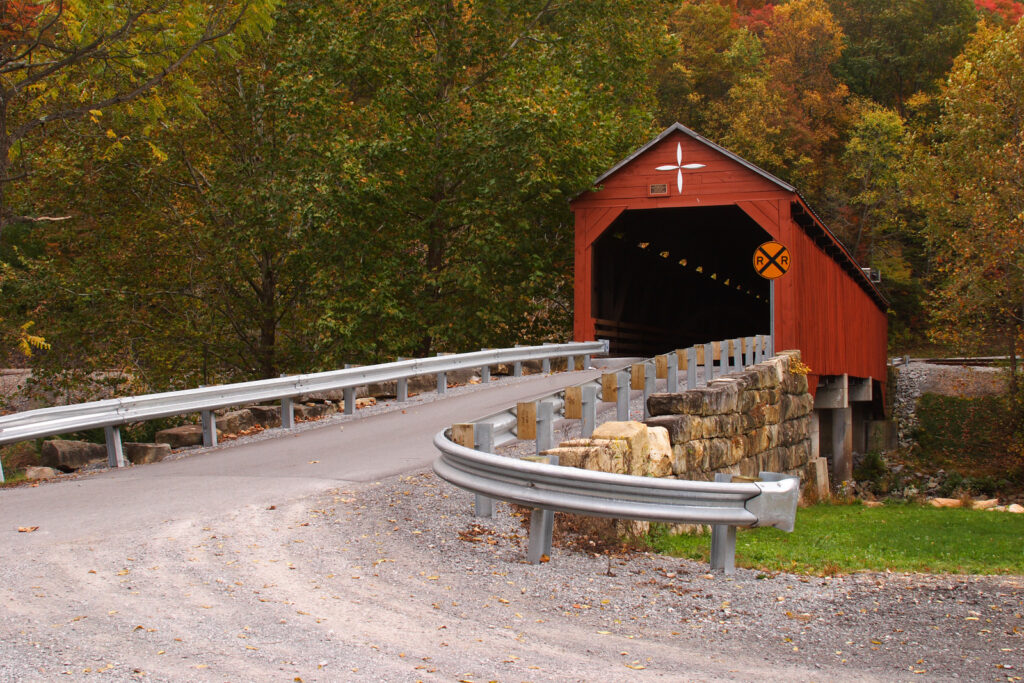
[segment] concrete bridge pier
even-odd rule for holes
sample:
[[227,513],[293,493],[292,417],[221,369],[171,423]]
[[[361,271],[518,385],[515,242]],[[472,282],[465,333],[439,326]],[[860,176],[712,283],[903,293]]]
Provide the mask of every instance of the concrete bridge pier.
[[817,390],[812,421],[812,450],[823,451],[830,462],[833,482],[853,481],[854,454],[862,455],[868,450],[868,431],[872,422],[873,379],[852,377],[845,374],[820,377]]

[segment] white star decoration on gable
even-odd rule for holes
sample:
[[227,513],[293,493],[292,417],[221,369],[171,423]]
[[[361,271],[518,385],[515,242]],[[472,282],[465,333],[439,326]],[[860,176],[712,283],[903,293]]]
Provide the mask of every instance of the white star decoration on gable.
[[683,178],[682,169],[692,170],[705,167],[705,165],[697,163],[682,164],[682,154],[681,143],[677,143],[676,165],[663,165],[656,168],[657,171],[677,171],[677,187],[680,195],[683,187]]

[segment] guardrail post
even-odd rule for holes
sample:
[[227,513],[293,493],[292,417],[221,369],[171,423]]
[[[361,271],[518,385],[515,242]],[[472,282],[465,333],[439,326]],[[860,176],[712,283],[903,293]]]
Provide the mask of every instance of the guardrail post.
[[677,393],[679,388],[678,381],[679,360],[677,358],[677,352],[672,352],[666,355],[667,363],[666,390],[670,393]]
[[542,374],[551,374],[551,361],[549,357],[542,358]]
[[655,393],[656,389],[656,366],[652,363],[646,363],[644,366],[645,371],[643,389],[643,418],[647,420],[650,416],[648,406],[648,399],[651,394]]
[[[485,422],[474,424],[474,438],[476,450],[488,453],[493,452],[493,424]],[[488,497],[476,493],[474,505],[474,514],[478,517],[493,517],[494,500]]]
[[[491,369],[490,365],[483,365],[480,370],[481,383],[489,383],[491,380]],[[486,351],[491,350],[487,347],[483,347],[479,350]]]
[[582,421],[581,436],[584,438],[590,438],[596,427],[597,397],[597,387],[591,384],[582,387],[581,405]]
[[642,390],[644,386],[645,367],[646,366],[644,362],[632,364],[630,367],[629,390]]
[[513,365],[513,377],[521,377],[523,368],[521,361],[515,361]]
[[346,387],[343,390],[344,407],[342,412],[346,415],[350,415],[354,414],[355,408],[355,387]]
[[733,343],[733,366],[734,370],[741,370],[743,367],[742,346],[743,342],[742,338],[737,338]]
[[[532,508],[528,540],[527,559],[530,564],[539,564],[544,556],[550,557],[552,547],[553,525],[554,511],[540,508]],[[558,456],[548,456],[547,460],[549,464],[558,465]]]
[[396,400],[399,402],[404,402],[408,401],[408,378],[398,378],[396,385]]
[[536,450],[538,454],[550,449],[554,446],[554,423],[553,406],[550,402],[544,401],[540,401],[537,405]]
[[217,433],[215,416],[211,410],[203,410],[201,413],[201,419],[203,435],[203,447],[212,447],[217,445]]
[[630,389],[630,372],[625,370],[617,372],[616,379],[616,417],[617,421],[629,421]]
[[616,373],[602,373],[601,378],[601,391],[600,396],[602,402],[615,402],[617,393],[617,377]]
[[281,399],[281,426],[285,429],[291,429],[295,427],[294,414],[294,408],[293,399],[290,397],[285,397]]
[[537,433],[537,406],[536,402],[529,401],[527,402],[518,402],[516,408],[516,437],[520,440],[532,440],[536,439]]
[[656,377],[658,379],[667,379],[669,359],[669,354],[661,354],[654,357],[654,362]]
[[592,359],[590,354],[585,354],[582,356],[583,360],[583,366],[582,370],[586,370],[590,369],[591,365]]
[[[464,447],[482,451],[490,453],[493,449],[493,425],[489,423],[476,424],[472,423],[459,423],[451,426],[451,438],[453,442]],[[493,517],[493,499],[475,493],[474,508],[474,515],[478,517]]]
[[539,564],[544,556],[550,557],[553,531],[553,511],[539,508],[534,508],[531,513],[527,555],[528,564]]
[[582,419],[582,388],[579,386],[569,386],[564,391],[563,415],[565,419]]
[[694,346],[686,349],[687,377],[687,389],[691,390],[696,388],[697,356],[698,347]]
[[775,339],[773,335],[768,335],[768,348],[767,352],[769,357],[775,357]]
[[714,355],[713,346],[711,342],[703,344],[703,350],[704,356],[702,364],[704,368],[704,374],[705,384],[714,378]]
[[[713,571],[721,570],[726,574],[735,574],[735,566],[736,527],[722,524],[716,524],[712,526],[710,564]],[[716,473],[715,482],[731,482],[733,475],[725,473]]]
[[447,379],[446,372],[437,372],[437,394],[445,394],[447,390]]
[[[126,461],[123,452],[122,444],[119,426],[105,426],[104,429],[108,463],[108,467],[114,467],[121,468],[126,466]],[[0,477],[1,482],[3,477]]]

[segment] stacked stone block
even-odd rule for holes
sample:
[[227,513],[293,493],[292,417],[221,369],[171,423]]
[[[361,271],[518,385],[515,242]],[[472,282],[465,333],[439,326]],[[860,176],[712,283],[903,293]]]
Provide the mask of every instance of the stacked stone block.
[[558,455],[560,465],[613,473],[640,476],[672,476],[672,448],[668,432],[660,427],[650,427],[640,422],[608,422],[601,425],[595,430],[591,438],[566,441],[557,448],[546,451],[545,455]]

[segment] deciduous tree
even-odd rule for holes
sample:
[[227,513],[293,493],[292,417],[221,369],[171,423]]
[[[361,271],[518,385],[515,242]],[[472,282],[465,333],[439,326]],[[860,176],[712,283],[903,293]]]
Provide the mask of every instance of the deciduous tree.
[[972,0],[829,0],[830,8],[841,25],[846,39],[845,49],[834,70],[854,93],[871,98],[905,116],[907,99],[920,90],[933,93],[968,39],[978,18]]
[[995,342],[1015,361],[1022,349],[1024,318],[1024,198],[1024,24],[1006,30],[983,24],[956,63],[943,90],[941,116],[930,139],[923,139],[919,154],[918,199],[929,220],[928,238],[942,276],[935,298],[936,338],[973,351]]
[[841,137],[846,125],[848,89],[833,76],[830,69],[841,54],[843,33],[823,0],[796,0],[773,8],[770,22],[760,35],[765,57],[756,72],[743,78],[731,89],[727,100],[716,108],[717,113],[727,125],[722,140],[727,147],[797,185],[817,203],[822,197],[827,180],[828,161],[837,157],[841,149]]
[[653,108],[649,72],[656,59],[661,27],[655,2],[460,2],[421,0],[414,2],[381,1],[352,5],[339,22],[348,28],[329,39],[334,79],[351,87],[353,107],[339,123],[340,147],[331,161],[336,171],[324,199],[339,211],[334,233],[351,256],[327,283],[344,283],[344,291],[334,290],[321,327],[324,344],[367,359],[390,353],[412,355],[565,336],[570,313],[571,219],[566,202],[612,162],[650,134]]

